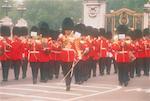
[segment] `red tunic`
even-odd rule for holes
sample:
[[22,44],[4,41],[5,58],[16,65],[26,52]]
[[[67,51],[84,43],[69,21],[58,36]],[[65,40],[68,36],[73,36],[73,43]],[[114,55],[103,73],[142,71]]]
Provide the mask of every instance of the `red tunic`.
[[134,49],[135,53],[134,53],[137,59],[138,58],[144,58],[145,57],[145,53],[144,48],[145,48],[142,40],[140,39],[141,40],[136,40],[134,43]]
[[62,62],[73,62],[75,59],[75,53],[74,49],[71,49],[67,48],[69,49],[65,48],[63,50],[62,48],[61,54],[61,58]]
[[29,57],[28,58],[29,62],[39,62],[40,60],[40,54],[39,54],[42,47],[41,48],[41,43],[38,39],[37,41],[33,39],[31,39],[29,46],[30,47],[29,50],[29,56],[28,54]]
[[12,45],[11,54],[11,59],[14,60],[22,60],[22,56],[23,48],[21,40],[20,41],[19,37],[14,37],[14,38],[11,44]]
[[109,48],[109,42],[106,38],[102,37],[99,39],[99,53],[100,51],[99,55],[100,53],[100,58],[104,58],[108,56],[107,55]]
[[117,62],[122,63],[126,63],[131,61],[130,58],[130,52],[131,50],[129,49],[133,49],[132,48],[130,44],[123,44],[126,42],[122,41],[117,42],[116,44],[112,45],[112,49],[113,49],[115,53],[115,57],[117,58],[115,58]]
[[11,51],[12,47],[11,44],[11,40],[8,38],[3,38],[5,39],[0,40],[0,48],[2,52],[3,50],[3,54],[1,54],[0,59],[2,61],[6,61],[11,59]]

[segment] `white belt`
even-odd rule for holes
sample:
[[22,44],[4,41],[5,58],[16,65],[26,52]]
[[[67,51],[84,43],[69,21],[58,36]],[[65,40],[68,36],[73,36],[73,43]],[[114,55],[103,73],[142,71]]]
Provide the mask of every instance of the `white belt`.
[[128,53],[128,51],[120,51],[117,53],[123,54],[124,53]]
[[39,53],[39,51],[30,51],[30,53]]
[[74,51],[74,49],[67,48],[63,48],[62,50],[67,51]]
[[101,50],[106,50],[106,48],[101,48]]

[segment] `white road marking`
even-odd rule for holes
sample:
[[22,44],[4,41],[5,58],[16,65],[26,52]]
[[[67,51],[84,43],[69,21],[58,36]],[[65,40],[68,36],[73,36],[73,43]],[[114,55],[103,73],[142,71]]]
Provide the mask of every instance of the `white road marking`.
[[[39,87],[52,88],[61,89],[65,90],[65,87],[60,87],[56,86],[58,87],[54,86],[50,86],[38,85],[17,85],[20,86],[29,86],[27,87],[31,86],[35,87],[33,86]],[[94,92],[95,93],[100,92],[96,90],[91,90],[85,89],[73,88],[72,86],[71,90],[78,91],[90,92]],[[77,94],[80,95],[82,94]],[[69,94],[70,94],[70,93],[69,92]]]
[[[77,100],[85,98],[90,97],[97,95],[111,92],[116,91],[122,88],[123,87],[112,85],[98,84],[94,85],[96,86],[92,85],[93,86],[89,85],[90,86],[84,85],[80,85],[72,84],[71,87],[72,87],[70,92],[67,93],[66,91],[64,92],[60,91],[62,92],[56,91],[58,92],[51,90],[53,91],[39,90],[41,86],[41,88],[50,88],[61,89],[65,90],[65,84],[61,83],[48,83],[46,84],[42,84],[38,85],[40,84],[35,85],[31,84],[23,84],[15,85],[0,87],[0,89],[6,89],[19,90],[32,91],[44,93],[49,93],[64,94],[65,97],[65,93],[67,95],[71,95],[69,96],[73,95],[75,97],[70,98],[66,99],[68,98],[62,100],[61,98],[61,100],[57,98],[51,97],[53,96],[47,97],[42,97],[42,95],[37,97],[33,95],[33,96],[24,95],[24,94],[8,93],[0,92],[0,94],[7,95],[17,96],[31,98],[36,98],[40,100],[49,99],[47,100],[63,101],[77,101]],[[35,87],[33,86],[38,87],[39,87],[38,91],[37,89],[35,89],[23,88],[24,87]],[[89,94],[76,94],[78,93],[82,93],[79,91],[86,92],[91,93]],[[92,89],[92,88],[97,90],[89,90],[88,88]],[[80,92],[73,93],[75,92],[72,91],[76,91],[75,90]],[[77,88],[78,86],[80,88]],[[19,87],[23,87],[21,88]],[[75,86],[76,88],[74,88]],[[104,90],[105,88],[105,92]]]
[[133,88],[135,89],[129,89],[124,91],[127,92],[133,92],[131,91],[141,92],[142,91],[146,93],[150,93],[150,89],[146,89],[138,88]]
[[[106,89],[111,89],[115,87],[103,87],[97,86],[99,87],[95,86],[89,86],[83,85],[71,84],[73,86],[81,87],[86,88],[84,87],[89,88],[94,88],[103,89],[101,88]],[[62,83],[57,83],[57,85],[65,85]]]
[[82,96],[70,99],[66,100],[69,101],[78,101],[76,100],[81,99],[94,96],[106,93],[110,93],[111,92],[116,91],[122,88],[121,86],[116,86],[118,87],[110,90],[108,90],[101,92],[93,94]]
[[142,89],[140,88],[135,88],[133,89],[125,90],[125,92],[137,91],[140,92],[138,91],[142,91]]
[[67,101],[64,99],[53,98],[47,97],[38,96],[30,95],[18,94],[14,93],[10,93],[0,92],[0,95],[4,95],[15,96],[27,98],[31,98],[40,99],[50,100],[59,101]]
[[4,89],[8,90],[6,89],[11,90],[17,90],[30,91],[44,93],[50,93],[63,94],[68,95],[81,96],[81,94],[75,94],[71,93],[67,92],[69,93],[63,92],[52,91],[40,90],[36,89],[22,88],[6,88],[0,87],[0,89]]

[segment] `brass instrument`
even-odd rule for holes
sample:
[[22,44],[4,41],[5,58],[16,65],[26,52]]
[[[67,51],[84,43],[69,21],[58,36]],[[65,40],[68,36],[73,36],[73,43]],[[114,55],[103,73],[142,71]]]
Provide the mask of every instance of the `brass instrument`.
[[46,38],[41,38],[41,42],[42,46],[43,49],[45,54],[48,55],[49,55],[51,51],[50,50],[48,45],[49,43],[48,44],[48,39]]
[[0,56],[4,55],[5,52],[10,52],[10,51],[12,47],[6,40],[5,38],[1,38],[2,42],[4,45],[3,49],[1,46],[0,51]]

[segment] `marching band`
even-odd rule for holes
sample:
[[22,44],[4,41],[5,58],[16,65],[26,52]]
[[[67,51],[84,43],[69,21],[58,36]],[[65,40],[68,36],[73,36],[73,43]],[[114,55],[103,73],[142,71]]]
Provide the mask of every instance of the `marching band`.
[[[60,67],[62,67],[62,72],[64,76],[64,79],[66,83],[66,91],[70,90],[71,81],[73,74],[75,78],[75,83],[80,84],[87,80],[91,77],[91,73],[95,78],[97,71],[97,64],[99,68],[99,75],[102,76],[105,74],[105,68],[108,75],[110,74],[112,61],[114,62],[115,72],[118,72],[118,80],[120,85],[127,86],[131,76],[132,79],[135,75],[138,77],[142,76],[141,71],[143,70],[145,76],[149,76],[150,68],[150,34],[149,29],[145,29],[143,32],[137,29],[130,34],[126,33],[118,33],[122,35],[120,38],[113,40],[113,37],[111,33],[105,33],[104,29],[100,29],[100,30],[81,24],[74,25],[74,24],[71,18],[65,18],[62,24],[62,34],[61,32],[55,40],[50,32],[49,27],[44,21],[39,27],[33,26],[30,31],[31,35],[28,34],[28,27],[21,28],[23,27],[14,26],[12,30],[13,38],[11,36],[11,31],[10,27],[6,26],[1,26],[0,49],[0,59],[2,67],[2,73],[3,81],[8,81],[8,73],[11,66],[14,70],[15,80],[19,80],[20,68],[22,67],[23,72],[22,77],[24,80],[26,77],[27,68],[31,67],[33,84],[36,84],[38,79],[38,73],[40,69],[40,82],[46,82],[49,80],[53,79],[54,74],[56,79],[59,77]],[[29,62],[30,66],[27,66]]]

